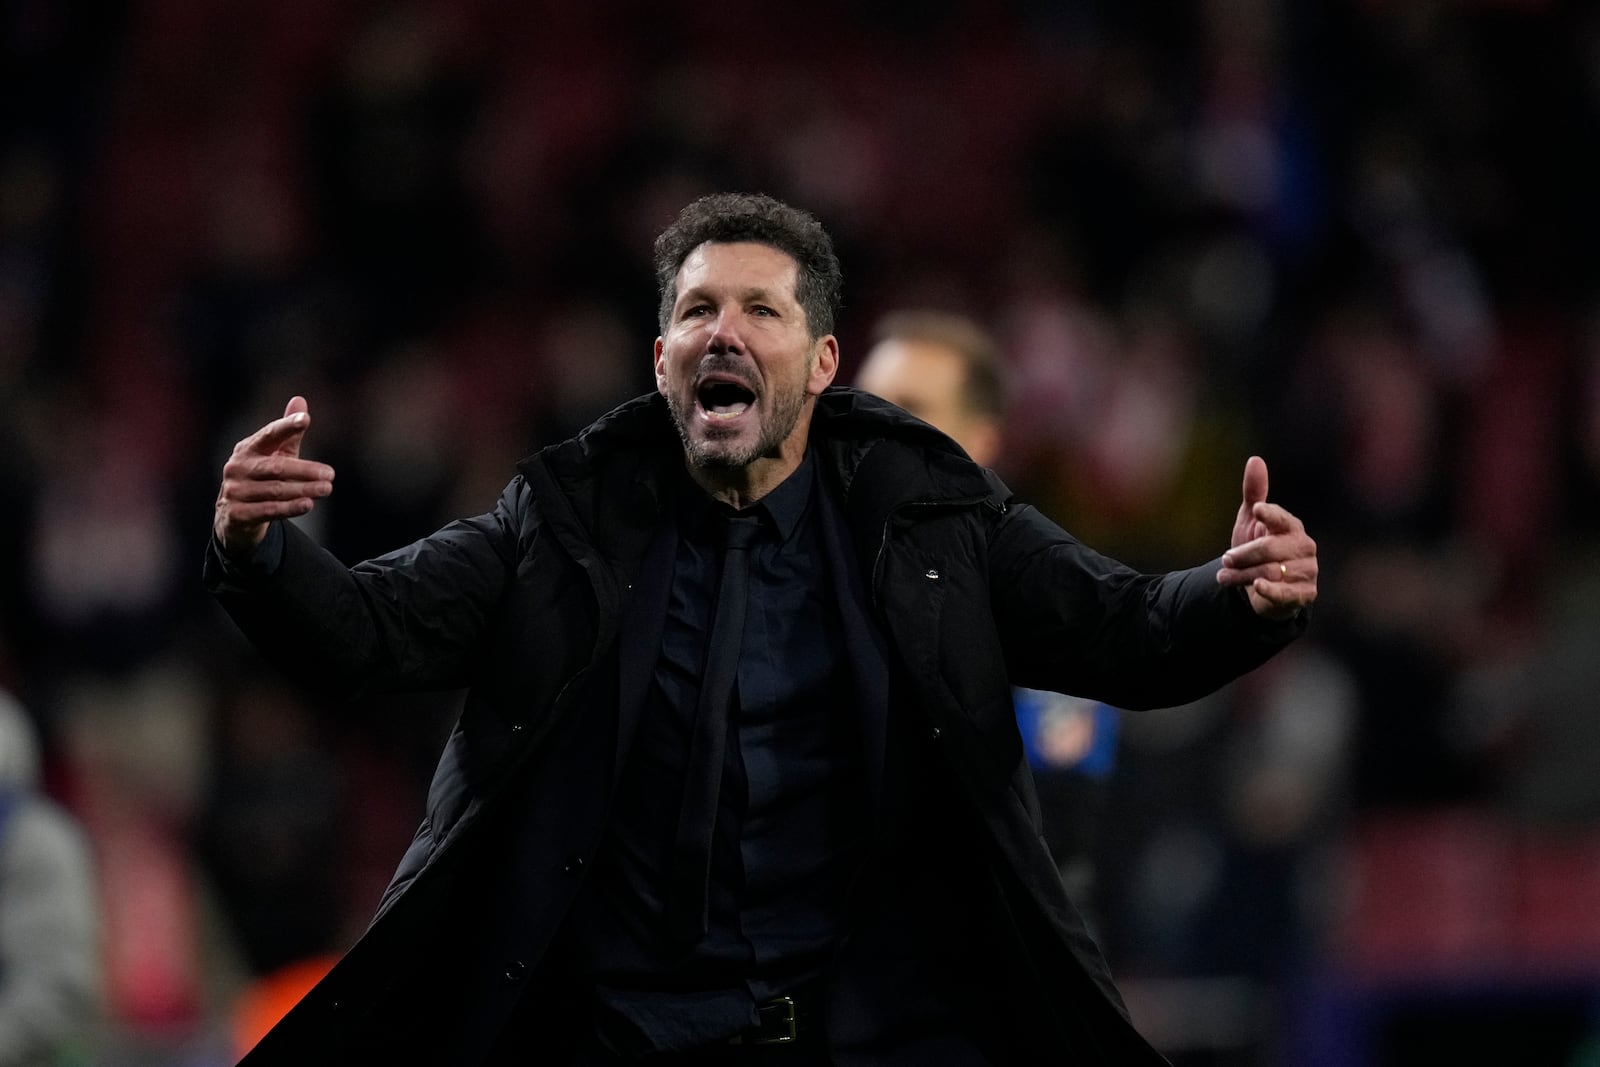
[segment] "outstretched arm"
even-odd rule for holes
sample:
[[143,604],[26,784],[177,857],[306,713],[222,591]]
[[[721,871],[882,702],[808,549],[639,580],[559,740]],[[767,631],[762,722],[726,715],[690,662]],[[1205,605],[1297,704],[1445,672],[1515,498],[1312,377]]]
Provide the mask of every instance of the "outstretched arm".
[[1266,465],[1254,456],[1246,465],[1244,497],[1225,559],[1167,574],[1144,574],[1089,549],[1029,506],[1011,506],[991,543],[991,591],[1013,683],[1096,698],[1123,708],[1164,707],[1195,700],[1260,664],[1305,629],[1304,607],[1316,598],[1316,549],[1297,518],[1266,500]]
[[254,644],[277,666],[308,685],[342,691],[424,690],[460,686],[480,645],[480,639],[516,565],[519,541],[530,539],[533,519],[525,482],[515,479],[492,512],[455,522],[408,547],[349,568],[291,524],[282,523],[267,542],[274,520],[302,515],[332,490],[332,467],[300,458],[299,448],[310,420],[303,397],[294,397],[283,416],[238,443],[225,466],[205,568],[206,585]]

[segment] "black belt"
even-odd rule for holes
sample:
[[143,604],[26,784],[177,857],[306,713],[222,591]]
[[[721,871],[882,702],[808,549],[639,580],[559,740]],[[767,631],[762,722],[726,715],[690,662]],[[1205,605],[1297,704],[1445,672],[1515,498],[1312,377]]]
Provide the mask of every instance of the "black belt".
[[791,1044],[814,1037],[821,1032],[817,988],[813,985],[786,995],[773,998],[757,1007],[758,1023],[727,1040],[730,1045],[780,1045]]

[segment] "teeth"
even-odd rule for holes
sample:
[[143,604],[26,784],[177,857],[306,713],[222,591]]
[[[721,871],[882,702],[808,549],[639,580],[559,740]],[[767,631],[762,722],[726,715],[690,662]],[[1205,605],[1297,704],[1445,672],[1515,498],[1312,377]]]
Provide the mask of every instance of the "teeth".
[[710,417],[720,419],[731,419],[741,414],[748,408],[748,404],[741,402],[729,405],[720,405],[707,409],[707,413]]

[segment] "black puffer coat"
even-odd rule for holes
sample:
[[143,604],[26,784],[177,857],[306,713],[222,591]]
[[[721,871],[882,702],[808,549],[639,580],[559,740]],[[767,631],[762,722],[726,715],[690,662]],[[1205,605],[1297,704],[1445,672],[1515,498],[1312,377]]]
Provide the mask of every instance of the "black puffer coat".
[[[207,584],[249,637],[283,668],[315,686],[371,691],[468,687],[465,708],[440,760],[421,827],[364,938],[257,1049],[250,1063],[356,1062],[445,1033],[451,1062],[471,1063],[550,968],[541,966],[603,834],[607,799],[632,727],[618,712],[650,657],[621,633],[640,560],[660,517],[659,489],[682,453],[661,398],[649,395],[619,407],[573,439],[526,459],[491,513],[454,523],[412,546],[348,569],[289,526],[282,526],[281,557],[271,569],[226,561],[213,544],[206,565]],[[894,723],[866,734],[868,759],[922,763],[923,794],[881,801],[883,834],[913,826],[916,853],[964,849],[967,895],[1015,988],[1031,1049],[1058,1049],[1074,1063],[1162,1063],[1129,1024],[1104,963],[1064,893],[1040,833],[1040,815],[1009,697],[1012,684],[1078,694],[1136,710],[1193,701],[1262,662],[1305,626],[1259,621],[1240,593],[1215,583],[1216,563],[1166,575],[1141,575],[1088,549],[1010,494],[942,435],[874,397],[835,387],[818,398],[810,439],[843,515],[877,627],[885,654]],[[829,1037],[872,1009],[876,964],[855,966],[845,952],[834,987]],[[903,895],[949,878],[938,873],[897,883]],[[836,1062],[874,1062],[851,1054],[838,1038]],[[496,896],[495,884],[516,886],[514,902]],[[937,915],[941,909],[908,907],[894,915]],[[913,938],[951,936],[944,929],[913,931]]]

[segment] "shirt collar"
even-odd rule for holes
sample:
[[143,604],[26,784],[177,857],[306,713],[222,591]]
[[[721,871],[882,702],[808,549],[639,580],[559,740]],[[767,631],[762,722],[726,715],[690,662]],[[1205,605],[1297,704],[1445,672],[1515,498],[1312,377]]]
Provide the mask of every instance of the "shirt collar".
[[683,505],[679,514],[690,530],[701,531],[716,517],[725,517],[735,514],[754,514],[760,518],[763,526],[775,534],[778,544],[786,543],[793,535],[805,514],[810,502],[817,465],[808,447],[799,466],[781,483],[760,500],[737,513],[709,497],[694,484],[685,470],[682,479]]
[[777,532],[779,543],[787,542],[800,522],[810,501],[816,465],[812,457],[812,451],[808,448],[796,470],[787,478],[753,506],[756,510],[764,510],[766,517]]

